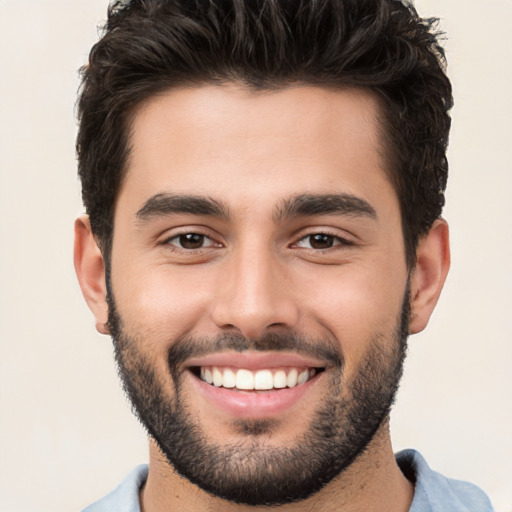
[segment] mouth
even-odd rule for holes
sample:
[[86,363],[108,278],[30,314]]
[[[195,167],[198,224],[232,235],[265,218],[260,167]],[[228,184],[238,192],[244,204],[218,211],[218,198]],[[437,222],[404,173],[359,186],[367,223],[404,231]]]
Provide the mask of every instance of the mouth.
[[316,388],[322,380],[323,375],[328,368],[323,361],[290,353],[285,354],[276,352],[258,353],[249,351],[240,353],[224,352],[189,360],[186,365],[187,373],[191,378],[189,382],[199,410],[226,414],[232,418],[249,418],[258,419],[276,417],[300,406],[306,400],[310,403],[316,403]]
[[305,384],[318,374],[325,370],[321,367],[296,367],[266,368],[253,370],[242,368],[211,366],[200,366],[191,368],[192,373],[202,381],[214,387],[230,389],[236,391],[265,391],[280,390],[288,388],[293,388]]

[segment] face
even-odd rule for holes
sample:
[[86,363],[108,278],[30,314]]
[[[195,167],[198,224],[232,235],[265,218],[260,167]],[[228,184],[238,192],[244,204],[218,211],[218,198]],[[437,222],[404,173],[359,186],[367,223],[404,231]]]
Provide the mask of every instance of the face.
[[207,491],[230,500],[252,504],[275,504],[305,498],[333,479],[355,460],[385,421],[400,377],[408,322],[408,279],[397,196],[386,175],[378,133],[378,103],[368,92],[301,87],[272,92],[252,93],[233,85],[174,90],[149,101],[138,110],[133,122],[131,159],[116,205],[110,275],[109,323],[124,384],[143,423],[175,470]]

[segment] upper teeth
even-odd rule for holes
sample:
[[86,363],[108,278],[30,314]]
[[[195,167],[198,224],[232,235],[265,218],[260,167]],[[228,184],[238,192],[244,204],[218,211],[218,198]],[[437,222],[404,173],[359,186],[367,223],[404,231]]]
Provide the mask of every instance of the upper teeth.
[[254,371],[243,369],[234,370],[230,368],[208,367],[201,367],[200,375],[202,380],[217,387],[232,388],[243,390],[258,390],[281,389],[287,387],[291,388],[304,383],[308,381],[315,373],[315,369],[300,369],[294,368],[273,370],[265,369]]

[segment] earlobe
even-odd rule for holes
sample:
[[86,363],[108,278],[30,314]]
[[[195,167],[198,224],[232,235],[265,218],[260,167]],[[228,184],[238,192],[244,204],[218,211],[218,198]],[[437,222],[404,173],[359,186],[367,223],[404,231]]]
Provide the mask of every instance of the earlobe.
[[75,223],[74,262],[75,269],[83,295],[96,320],[96,329],[103,334],[109,334],[108,323],[108,308],[106,296],[105,267],[103,257],[91,229],[89,219],[87,215],[82,215],[76,219]]
[[449,232],[447,223],[442,219],[437,219],[427,233],[419,242],[416,254],[417,258],[416,266],[411,276],[411,319],[409,329],[410,334],[418,333],[425,328],[436,305],[447,276],[450,264]]

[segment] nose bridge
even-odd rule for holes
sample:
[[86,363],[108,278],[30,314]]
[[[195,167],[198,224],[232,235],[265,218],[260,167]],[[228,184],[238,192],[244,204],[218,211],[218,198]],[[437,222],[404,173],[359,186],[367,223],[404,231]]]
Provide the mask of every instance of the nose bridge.
[[298,312],[284,282],[285,278],[279,259],[276,253],[255,239],[233,250],[227,259],[225,271],[220,277],[219,287],[214,308],[214,322],[221,328],[236,328],[245,336],[249,338],[258,338],[270,327],[292,327],[298,319]]

